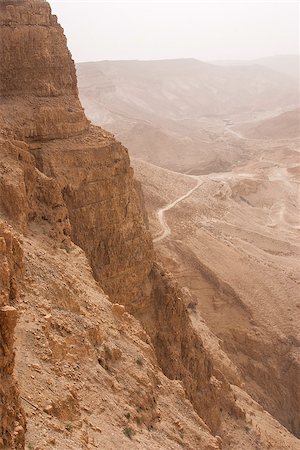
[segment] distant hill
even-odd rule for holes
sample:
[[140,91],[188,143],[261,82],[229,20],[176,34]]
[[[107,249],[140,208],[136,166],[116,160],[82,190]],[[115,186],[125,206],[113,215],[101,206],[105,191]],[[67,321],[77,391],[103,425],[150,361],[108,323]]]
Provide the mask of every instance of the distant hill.
[[[289,76],[259,65],[232,66],[226,67],[206,63],[193,59],[180,59],[176,60],[144,61],[103,61],[77,64],[77,70],[80,98],[88,116],[93,122],[104,127],[115,134],[129,149],[131,156],[142,159],[168,169],[184,172],[197,168],[197,173],[226,170],[243,157],[241,145],[223,144],[222,137],[224,126],[229,116],[245,114],[250,115],[254,112],[267,112],[288,107],[297,104],[299,97],[299,88],[297,80]],[[218,132],[212,127],[205,128],[204,122],[219,122]]]
[[251,138],[262,139],[275,139],[298,138],[300,137],[300,109],[293,109],[295,110],[288,111],[274,117],[257,122],[248,123],[238,127],[245,137]]
[[268,109],[295,104],[299,93],[298,84],[296,80],[291,81],[288,76],[258,65],[236,66],[224,67],[206,63],[193,59],[181,59],[177,60],[145,61],[107,61],[76,64],[81,99],[91,119],[97,121],[105,111],[118,117],[127,116],[134,119],[153,120],[153,118],[175,119],[196,118],[200,116],[232,114],[260,109]]
[[233,66],[253,65],[253,64],[262,66],[277,72],[290,76],[294,78],[299,79],[300,75],[300,55],[278,55],[274,56],[245,61],[240,60],[232,61],[234,60],[222,61],[214,61],[213,63],[218,65],[227,66]]

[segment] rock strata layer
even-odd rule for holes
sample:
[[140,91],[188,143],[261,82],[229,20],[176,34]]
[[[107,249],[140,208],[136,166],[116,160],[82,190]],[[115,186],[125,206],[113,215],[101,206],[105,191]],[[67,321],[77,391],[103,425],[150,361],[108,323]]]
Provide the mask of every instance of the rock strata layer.
[[[46,1],[0,1],[0,121],[2,126],[0,146],[0,219],[10,224],[24,241],[26,272],[22,285],[25,297],[18,300],[16,291],[22,259],[20,246],[13,240],[2,244],[3,263],[8,269],[3,272],[4,298],[1,319],[1,336],[10,356],[4,362],[3,380],[7,389],[16,389],[14,382],[5,381],[13,372],[13,330],[16,319],[15,307],[20,309],[21,317],[17,329],[17,372],[27,417],[28,443],[37,442],[36,448],[80,449],[101,448],[128,448],[129,438],[133,448],[198,448],[210,450],[221,448],[223,438],[232,449],[242,436],[250,449],[255,439],[264,446],[266,435],[257,436],[246,412],[248,397],[237,397],[238,388],[231,386],[222,373],[215,369],[211,356],[205,349],[200,335],[194,330],[187,314],[183,292],[156,262],[139,185],[135,180],[126,149],[107,132],[88,123],[78,99],[74,64],[67,49],[65,36]],[[12,395],[4,394],[3,406],[7,419],[2,426],[3,444],[23,448],[25,427],[16,390],[15,405],[11,410]],[[253,402],[252,409],[257,411],[260,407]],[[275,441],[281,443],[281,436],[277,433]],[[239,439],[235,435],[235,429],[239,429]],[[289,434],[282,433],[289,443]]]
[[20,245],[11,228],[0,223],[0,448],[20,449],[24,448],[25,436],[25,418],[21,407],[18,387],[13,374],[14,368],[14,332],[17,320],[17,310],[15,306],[18,299],[18,285],[23,275],[24,268],[23,261],[23,253]]

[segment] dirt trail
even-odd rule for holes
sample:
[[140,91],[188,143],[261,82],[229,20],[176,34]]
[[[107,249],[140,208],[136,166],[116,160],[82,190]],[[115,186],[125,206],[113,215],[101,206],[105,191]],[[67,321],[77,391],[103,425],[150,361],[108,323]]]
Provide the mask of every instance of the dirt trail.
[[171,234],[171,230],[166,221],[165,214],[165,212],[171,209],[176,206],[176,205],[190,196],[198,187],[204,183],[204,180],[194,176],[190,177],[193,178],[197,179],[197,184],[185,194],[178,198],[176,200],[164,207],[159,209],[157,214],[162,228],[162,233],[155,238],[154,238],[153,242],[159,242],[161,241]]
[[230,133],[236,137],[240,139],[247,140],[251,140],[247,138],[243,136],[243,135],[236,131],[232,129],[230,128],[232,127],[226,126],[226,131]]

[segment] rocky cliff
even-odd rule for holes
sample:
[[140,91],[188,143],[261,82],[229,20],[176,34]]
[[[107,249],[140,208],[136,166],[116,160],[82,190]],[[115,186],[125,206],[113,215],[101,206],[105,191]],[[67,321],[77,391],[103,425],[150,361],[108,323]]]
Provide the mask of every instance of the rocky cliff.
[[[88,127],[88,122],[78,99],[75,69],[66,45],[66,40],[55,16],[51,16],[50,5],[44,1],[0,1],[0,24],[1,28],[0,41],[0,56],[1,60],[0,79],[1,110],[7,126],[15,132],[18,137],[40,140],[52,139],[81,132]],[[21,113],[16,115],[16,108]]]
[[[189,320],[182,291],[155,261],[151,237],[146,223],[140,187],[134,179],[127,150],[108,133],[89,124],[78,100],[75,71],[62,29],[45,1],[0,1],[0,120],[1,124],[0,167],[0,221],[13,227],[24,251],[25,273],[20,283],[22,295],[17,299],[15,286],[19,276],[18,267],[22,265],[22,252],[18,244],[3,244],[5,263],[9,270],[4,272],[4,313],[1,317],[1,331],[9,356],[4,365],[3,377],[11,377],[7,389],[17,389],[11,378],[13,367],[13,331],[16,315],[9,302],[21,311],[17,331],[16,373],[27,419],[27,440],[29,448],[87,449],[94,448],[163,448],[216,449],[221,447],[222,435],[231,449],[243,437],[248,446],[256,440],[264,442],[265,436],[257,436],[245,412],[245,400],[237,401],[236,390],[215,367],[211,358]],[[3,407],[8,418],[3,425],[3,444],[23,448],[25,427],[16,390],[14,395],[4,395]],[[235,438],[235,427],[241,430],[239,438]],[[10,406],[14,397],[15,407]]]
[[18,300],[18,284],[23,274],[23,253],[20,244],[14,235],[12,229],[0,223],[0,418],[0,448],[10,448],[19,449],[24,448],[25,428],[25,422],[23,413],[20,402],[18,389],[13,375],[14,363],[14,331],[17,319],[17,312],[15,305]]
[[[3,38],[5,54],[14,58],[9,64],[9,70],[4,79],[2,90],[5,94],[5,108],[13,112],[15,100],[24,102],[26,113],[22,128],[16,121],[16,114],[10,113],[9,126],[16,138],[26,140],[29,152],[34,158],[38,171],[46,176],[49,183],[56,181],[64,199],[56,198],[55,213],[59,211],[63,203],[67,207],[72,240],[84,250],[90,261],[95,276],[112,301],[125,304],[131,312],[139,318],[145,317],[144,324],[156,343],[157,326],[150,330],[147,318],[154,306],[159,310],[161,306],[150,301],[155,284],[150,276],[154,260],[151,236],[145,224],[143,208],[139,200],[127,150],[111,136],[99,128],[88,125],[78,100],[74,65],[66,46],[66,41],[62,29],[51,15],[47,2],[15,2],[11,5],[2,5],[4,16]],[[46,222],[63,223],[63,217],[50,217],[45,210],[40,218]],[[24,185],[28,193],[28,184],[35,185],[28,168],[24,175]],[[33,205],[29,203],[27,215],[29,221],[38,219]],[[158,346],[163,346],[166,358],[171,359],[170,350],[163,339]],[[36,110],[44,111],[45,103],[48,107],[46,116],[35,119]],[[20,39],[27,48],[18,50],[16,59],[13,54]],[[210,373],[204,370],[203,384],[209,383]],[[42,46],[47,36],[50,48]],[[68,227],[62,227],[64,234],[69,235]],[[28,201],[32,201],[37,195],[31,195]],[[21,75],[16,81],[15,72]],[[78,112],[75,117],[73,109]],[[166,315],[163,320],[169,321]],[[37,189],[31,185],[31,190]]]

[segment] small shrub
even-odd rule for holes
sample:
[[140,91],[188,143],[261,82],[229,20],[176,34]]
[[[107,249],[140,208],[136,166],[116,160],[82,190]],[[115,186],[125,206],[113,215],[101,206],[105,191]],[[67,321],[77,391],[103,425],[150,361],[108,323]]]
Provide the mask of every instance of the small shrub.
[[144,362],[142,357],[140,356],[139,355],[136,359],[136,364],[140,366],[140,367],[144,365],[143,364]]
[[125,416],[127,420],[129,420],[131,416],[129,412],[127,412],[123,415]]
[[142,425],[143,421],[141,417],[139,415],[137,418],[136,416],[136,421],[137,425],[140,425],[138,426]]
[[190,301],[187,306],[187,308],[191,310],[192,312],[196,312],[197,303],[194,301]]
[[70,423],[66,423],[65,425],[65,429],[69,432],[71,432],[73,428],[72,424]]
[[130,439],[132,439],[132,437],[133,437],[135,433],[133,429],[130,427],[126,426],[125,428],[124,426],[123,432],[125,435],[126,436]]
[[111,360],[113,356],[112,353],[111,349],[107,346],[105,344],[104,349],[105,355],[105,359],[110,360]]
[[33,444],[29,443],[28,444],[28,450],[34,450]]

